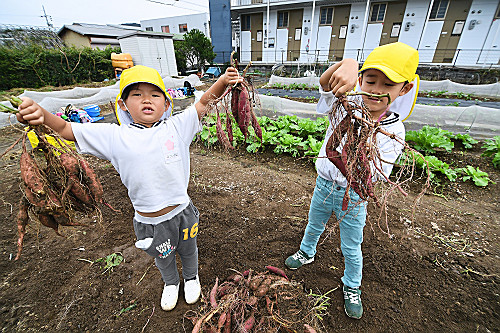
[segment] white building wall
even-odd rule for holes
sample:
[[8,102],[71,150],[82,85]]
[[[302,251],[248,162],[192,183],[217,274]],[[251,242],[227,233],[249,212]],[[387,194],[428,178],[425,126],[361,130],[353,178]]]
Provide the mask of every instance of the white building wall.
[[383,27],[383,23],[371,23],[373,24],[368,24],[366,28],[365,41],[363,49],[361,53],[359,61],[364,61],[366,58],[374,49],[380,45],[380,40],[382,32]]
[[185,15],[179,16],[169,17],[146,20],[141,20],[140,22],[142,30],[146,30],[146,27],[152,27],[154,32],[162,32],[161,27],[168,25],[170,29],[170,33],[181,33],[179,30],[179,24],[187,24],[188,32],[194,29],[197,29],[204,33],[210,39],[210,32],[208,23],[209,21],[209,13],[202,13],[200,14]]
[[240,54],[240,62],[247,62],[251,61],[251,56],[252,52],[251,47],[251,31],[241,31],[240,38],[241,38],[240,45],[241,43]]
[[[278,62],[276,54],[277,38],[277,11],[273,11],[269,10],[269,38],[274,40],[274,47],[269,48],[266,41],[263,47],[263,61],[269,63],[274,63]],[[263,27],[267,27],[267,9],[263,16]]]
[[430,2],[429,0],[408,0],[402,24],[400,35],[398,41],[402,42],[415,48],[418,48],[426,18]]
[[120,46],[121,49],[123,53],[128,53],[131,55],[132,59],[134,65],[138,65],[142,64],[142,56],[140,50],[138,46],[138,38],[136,37],[129,37],[131,38],[127,38],[119,40]]
[[344,58],[348,58],[357,59],[358,55],[358,49],[362,49],[362,35],[364,24],[364,19],[366,4],[362,3],[351,4],[351,10],[350,15],[347,35],[345,45]]
[[276,62],[285,62],[287,61],[288,41],[288,29],[277,29],[276,34]]
[[498,64],[500,60],[500,20],[498,19],[491,23],[491,27],[488,35],[486,40],[484,44],[484,50],[479,54],[478,64],[486,65],[491,64]]
[[151,38],[144,36],[133,36],[119,39],[120,45],[122,52],[131,54],[134,65],[142,65],[154,68],[162,75],[168,75],[172,76],[178,74],[176,66],[175,56],[172,39]]
[[[320,7],[318,6],[315,7],[314,22],[312,22],[312,3],[310,8],[304,8],[303,17],[303,24],[302,31],[301,54],[299,61],[302,62],[316,62],[319,55],[317,50],[322,46],[329,49],[330,38],[326,39],[322,36],[322,31],[324,27],[319,26],[320,14]],[[305,27],[307,27],[308,31],[307,35],[305,35]],[[309,52],[305,51],[309,48]],[[314,26],[310,25],[314,23]],[[322,43],[318,43],[319,40]],[[329,45],[324,45],[327,43]]]
[[433,59],[434,55],[440,36],[442,28],[444,21],[428,21],[422,36],[419,48],[419,59],[420,63],[431,63]]
[[[474,0],[471,5],[460,39],[457,49],[458,51],[455,60],[455,65],[461,65],[474,64],[478,63],[482,48],[491,49],[487,47],[485,42],[489,36],[498,5],[498,0]],[[494,64],[498,64],[498,56],[495,62],[493,58],[488,60],[493,60]]]

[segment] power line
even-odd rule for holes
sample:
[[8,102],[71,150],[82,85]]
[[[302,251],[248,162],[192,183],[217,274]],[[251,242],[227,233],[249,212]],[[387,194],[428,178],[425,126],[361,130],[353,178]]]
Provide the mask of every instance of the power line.
[[[146,0],[146,1],[154,3],[156,3],[168,6],[175,6],[176,3],[180,1],[178,0],[174,0],[174,2],[172,3],[167,3],[159,1],[153,0]],[[205,13],[207,12],[207,8],[201,5],[184,0],[183,0],[182,4],[186,3],[201,7],[202,7],[206,10],[204,11],[203,12]],[[202,11],[188,8],[181,8],[183,9],[201,13]]]

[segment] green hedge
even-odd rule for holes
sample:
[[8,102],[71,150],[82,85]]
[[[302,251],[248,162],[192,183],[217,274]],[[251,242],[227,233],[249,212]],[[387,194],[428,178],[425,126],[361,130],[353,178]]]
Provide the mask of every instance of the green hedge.
[[109,47],[103,50],[87,48],[79,49],[73,47],[61,49],[44,49],[39,46],[34,45],[21,48],[12,48],[0,47],[0,90],[5,90],[22,87],[29,88],[37,88],[48,85],[57,86],[70,85],[78,83],[91,82],[100,82],[106,79],[110,79],[114,77],[114,70],[111,63],[111,52],[120,53],[120,49]]

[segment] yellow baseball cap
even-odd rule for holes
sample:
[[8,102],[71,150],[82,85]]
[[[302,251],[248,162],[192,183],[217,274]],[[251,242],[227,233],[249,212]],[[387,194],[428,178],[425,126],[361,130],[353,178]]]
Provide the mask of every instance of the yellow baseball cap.
[[369,69],[377,69],[381,71],[392,81],[396,83],[406,82],[404,81],[412,82],[416,76],[416,72],[419,62],[419,58],[418,51],[412,47],[401,42],[395,42],[375,48],[368,56],[359,72]]
[[123,71],[120,77],[120,91],[116,98],[115,105],[115,113],[120,125],[123,124],[127,125],[133,122],[133,121],[129,113],[121,109],[118,104],[118,100],[121,99],[121,96],[126,87],[136,83],[149,83],[154,85],[161,89],[165,96],[169,101],[170,105],[168,110],[164,114],[161,119],[169,118],[173,109],[173,101],[171,96],[167,92],[162,78],[157,70],[143,65],[137,65]]

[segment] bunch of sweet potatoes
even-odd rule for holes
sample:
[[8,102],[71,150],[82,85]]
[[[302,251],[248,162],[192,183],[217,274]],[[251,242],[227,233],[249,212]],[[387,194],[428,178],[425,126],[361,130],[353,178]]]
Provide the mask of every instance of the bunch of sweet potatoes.
[[[218,278],[208,294],[209,299],[204,302],[201,311],[188,319],[192,320],[194,326],[191,333],[206,332],[277,332],[281,328],[291,332],[306,328],[305,324],[310,324],[313,320],[313,313],[307,306],[307,296],[302,294],[296,283],[289,280],[281,269],[271,266],[266,266],[266,272],[256,272],[252,270],[231,274],[220,285]],[[300,309],[294,308],[300,303]]]
[[43,225],[52,228],[59,235],[59,225],[68,226],[80,225],[71,220],[76,210],[86,213],[99,209],[97,204],[103,204],[103,188],[96,174],[87,161],[81,156],[76,154],[61,140],[57,139],[61,147],[58,148],[48,143],[45,135],[49,134],[57,138],[57,135],[46,126],[35,126],[33,130],[39,141],[37,148],[30,151],[26,148],[26,140],[23,140],[23,151],[20,157],[20,164],[23,194],[20,200],[19,211],[17,216],[18,236],[18,248],[16,260],[20,257],[30,213]]

